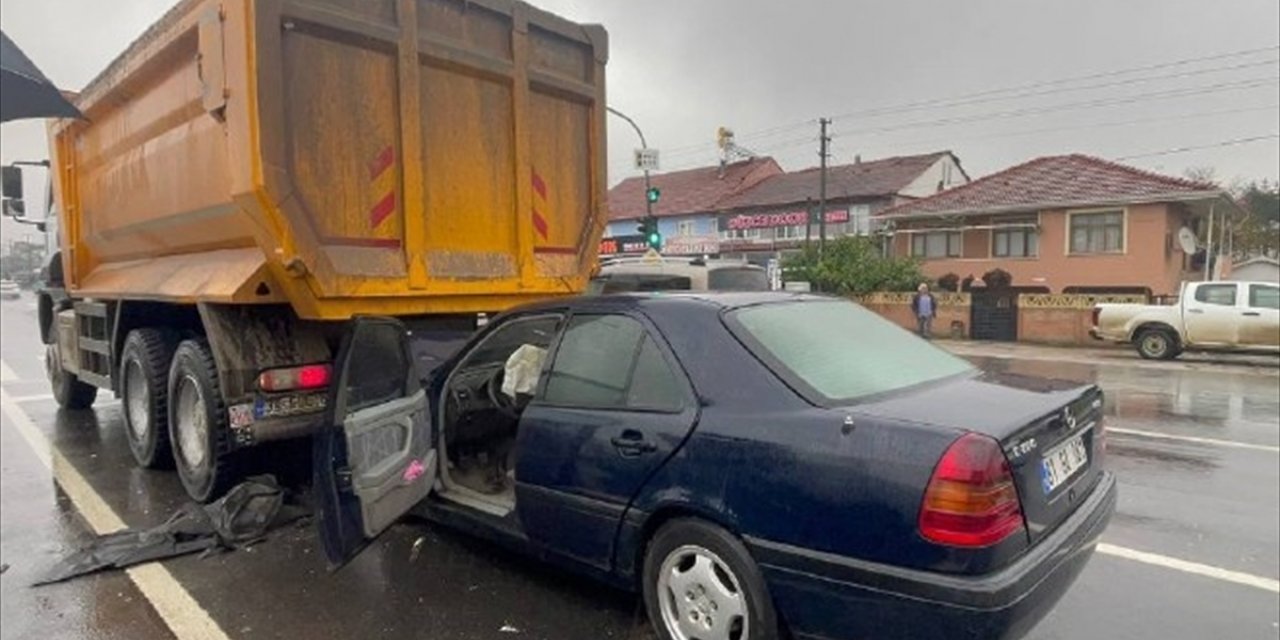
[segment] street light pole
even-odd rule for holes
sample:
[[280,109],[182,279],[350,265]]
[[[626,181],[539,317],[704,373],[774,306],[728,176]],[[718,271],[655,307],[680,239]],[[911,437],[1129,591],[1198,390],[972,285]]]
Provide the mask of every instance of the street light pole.
[[[630,125],[638,135],[641,145],[642,150],[648,150],[646,138],[638,125],[633,119],[614,108],[606,106],[608,112],[622,119]],[[652,209],[653,203],[649,196],[651,188],[649,169],[643,171],[645,185],[646,217],[651,218],[653,214]]]

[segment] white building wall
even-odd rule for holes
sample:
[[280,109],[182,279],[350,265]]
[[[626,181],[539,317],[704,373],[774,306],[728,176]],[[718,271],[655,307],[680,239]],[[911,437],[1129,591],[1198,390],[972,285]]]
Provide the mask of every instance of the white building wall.
[[941,158],[905,188],[899,192],[899,195],[917,198],[927,197],[938,192],[940,182],[943,190],[966,184],[968,180],[952,155],[946,155]]

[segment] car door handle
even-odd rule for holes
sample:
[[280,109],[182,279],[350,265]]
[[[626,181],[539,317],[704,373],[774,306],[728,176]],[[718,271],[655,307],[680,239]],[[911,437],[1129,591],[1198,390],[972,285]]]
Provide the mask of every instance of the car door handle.
[[1249,311],[1247,312],[1243,312],[1242,314],[1243,316],[1256,317],[1260,317],[1262,313],[1258,312],[1255,312]]
[[1187,312],[1193,314],[1202,314],[1205,312],[1201,309],[1188,309]]
[[622,434],[611,439],[611,442],[620,454],[625,457],[633,457],[653,452],[657,450],[657,446],[653,443],[645,440],[643,434],[634,430],[625,430]]

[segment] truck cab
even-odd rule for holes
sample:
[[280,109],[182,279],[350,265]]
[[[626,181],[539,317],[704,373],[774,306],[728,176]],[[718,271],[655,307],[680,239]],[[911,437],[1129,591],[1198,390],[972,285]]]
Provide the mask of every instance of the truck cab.
[[1142,357],[1150,359],[1171,359],[1188,350],[1280,353],[1280,285],[1262,282],[1196,282],[1184,284],[1177,303],[1172,305],[1102,304],[1094,309],[1092,334],[1096,339],[1133,345]]

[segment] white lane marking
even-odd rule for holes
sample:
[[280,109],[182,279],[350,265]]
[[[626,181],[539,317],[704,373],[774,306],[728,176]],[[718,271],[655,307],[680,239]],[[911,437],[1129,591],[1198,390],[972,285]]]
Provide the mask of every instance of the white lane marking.
[[1280,454],[1280,446],[1275,446],[1240,442],[1236,441],[1205,438],[1190,436],[1185,436],[1154,432],[1112,427],[1107,427],[1106,434],[1126,435],[1145,438],[1185,442],[1215,446],[1247,449]]
[[[0,389],[0,408],[41,462],[53,472],[55,479],[96,533],[100,535],[122,530],[126,526],[124,522],[64,456],[49,441],[29,417],[7,393]],[[228,640],[228,636],[190,594],[161,563],[150,563],[128,569],[127,574],[179,640]]]
[[1251,587],[1280,594],[1280,581],[1268,578],[1179,559],[1099,542],[1097,549],[1099,553],[1224,581]]
[[12,369],[2,360],[0,360],[0,382],[16,382],[20,379]]
[[10,396],[10,401],[17,403],[23,403],[41,401],[45,401],[54,399],[53,394],[49,393],[47,394],[39,394],[20,396]]

